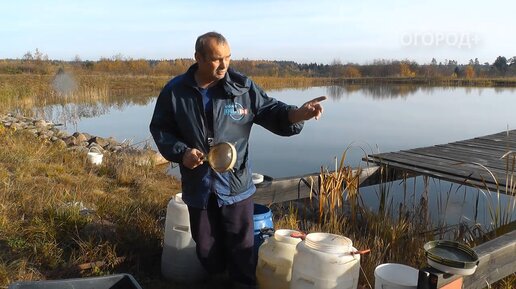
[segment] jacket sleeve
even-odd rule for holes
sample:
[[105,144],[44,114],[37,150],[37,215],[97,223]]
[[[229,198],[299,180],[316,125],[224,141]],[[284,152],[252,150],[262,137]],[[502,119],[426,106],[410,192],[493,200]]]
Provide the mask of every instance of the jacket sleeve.
[[150,131],[156,144],[158,149],[165,159],[181,164],[183,155],[188,148],[188,147],[185,143],[181,141],[181,135],[178,129],[178,125],[174,117],[172,107],[172,94],[171,89],[166,86],[161,92],[158,97],[150,125]]
[[251,95],[255,116],[254,123],[258,124],[270,131],[281,136],[291,136],[300,133],[303,127],[304,122],[292,124],[289,119],[288,116],[289,111],[293,109],[297,109],[297,107],[293,105],[289,105],[270,97],[260,88],[253,82],[251,82],[251,88],[249,92]]

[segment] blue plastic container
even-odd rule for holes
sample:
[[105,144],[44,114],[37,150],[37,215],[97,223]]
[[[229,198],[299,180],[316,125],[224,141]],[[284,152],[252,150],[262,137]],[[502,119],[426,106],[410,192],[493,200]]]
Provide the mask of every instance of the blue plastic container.
[[265,237],[269,237],[261,231],[268,228],[272,230],[273,228],[272,212],[269,208],[263,205],[258,204],[254,204],[254,212],[253,216],[254,226],[254,246],[255,258],[257,261],[258,254],[258,250],[260,246],[263,242]]

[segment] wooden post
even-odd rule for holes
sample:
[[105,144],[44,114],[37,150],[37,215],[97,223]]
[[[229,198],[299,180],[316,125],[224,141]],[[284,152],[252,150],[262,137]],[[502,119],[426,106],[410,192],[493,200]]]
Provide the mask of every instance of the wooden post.
[[478,289],[485,288],[497,281],[500,280],[516,271],[516,231],[512,231],[476,247],[473,249],[479,257],[479,264],[474,274],[473,275],[464,277],[464,288],[473,289]]
[[[308,198],[310,195],[310,187],[301,181],[301,178],[305,179],[310,184],[310,176],[313,180],[313,188],[318,189],[318,185],[317,181],[318,173],[308,174],[308,175],[293,177],[274,179],[270,184],[266,184],[257,187],[257,191],[254,195],[254,202],[260,204],[268,205],[274,203],[284,202],[299,199]],[[377,174],[380,168],[375,166],[362,169],[359,178],[359,182],[361,186],[374,184],[378,182]]]

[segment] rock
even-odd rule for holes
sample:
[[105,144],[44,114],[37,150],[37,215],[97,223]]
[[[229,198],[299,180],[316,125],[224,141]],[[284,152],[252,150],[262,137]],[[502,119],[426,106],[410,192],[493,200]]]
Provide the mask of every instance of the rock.
[[39,119],[41,120],[37,120],[33,121],[34,126],[41,128],[41,127],[45,127],[47,126],[47,122],[45,120]]
[[117,152],[122,150],[124,148],[122,146],[118,145],[119,146],[114,146],[112,149],[113,152]]
[[22,125],[19,123],[13,123],[11,126],[12,129],[18,130],[22,129]]
[[54,136],[52,136],[51,138],[50,136],[50,140],[53,142],[56,142],[57,140],[61,140],[60,139]]
[[68,147],[73,146],[75,146],[77,144],[76,139],[74,136],[69,136],[64,138],[63,139],[63,140]]
[[62,139],[65,138],[69,136],[68,132],[61,130],[55,129],[58,131],[54,134],[58,137]]
[[87,147],[91,150],[89,151],[97,151],[98,149],[98,152],[103,153],[104,151],[104,150],[101,146],[94,142],[90,143]]
[[87,142],[88,140],[86,136],[84,134],[80,133],[74,133],[73,135],[76,139],[76,143],[80,143]]
[[54,132],[50,130],[46,130],[43,132],[41,132],[49,138],[55,137],[54,136]]
[[66,148],[67,146],[67,144],[61,139],[56,138],[58,139],[54,142],[58,147],[62,148]]
[[38,130],[34,128],[30,128],[32,129],[27,129],[26,131],[32,134],[37,135],[38,134]]
[[103,147],[107,146],[109,143],[109,141],[101,137],[100,137],[97,136],[92,138],[88,141],[91,143],[95,143],[100,146]]

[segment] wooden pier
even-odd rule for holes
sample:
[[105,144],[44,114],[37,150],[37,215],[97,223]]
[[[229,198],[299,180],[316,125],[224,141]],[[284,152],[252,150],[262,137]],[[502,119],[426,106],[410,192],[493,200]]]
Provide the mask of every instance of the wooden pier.
[[514,193],[516,185],[516,169],[515,165],[516,153],[516,130],[512,130],[490,135],[439,145],[387,153],[369,155],[366,160],[381,166],[386,166],[392,169],[401,170],[468,185],[503,193]]

